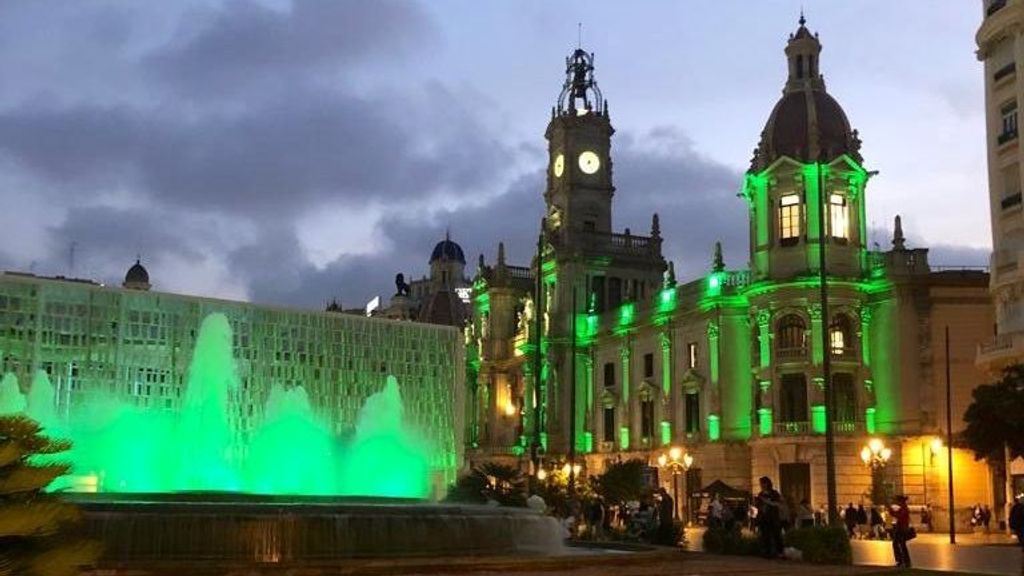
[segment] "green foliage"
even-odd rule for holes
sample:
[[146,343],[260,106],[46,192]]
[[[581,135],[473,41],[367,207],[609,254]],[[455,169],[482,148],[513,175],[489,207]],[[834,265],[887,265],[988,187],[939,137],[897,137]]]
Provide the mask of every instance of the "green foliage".
[[489,500],[493,500],[504,506],[525,507],[527,482],[525,477],[519,469],[515,467],[493,462],[485,462],[474,467],[469,473],[464,475],[457,480],[456,484],[450,487],[446,500],[450,502],[471,503],[484,503]]
[[760,554],[759,542],[755,536],[745,535],[736,527],[732,529],[720,528],[708,528],[703,535],[703,547],[706,552],[718,554],[732,555],[755,556]]
[[1016,364],[1006,368],[1001,379],[996,383],[978,386],[972,393],[973,401],[964,414],[964,420],[967,425],[963,433],[964,443],[974,452],[977,459],[987,459],[998,462],[1003,460],[1004,446],[1008,447],[1012,457],[1024,457],[1024,419],[1019,416],[1024,413],[1024,365]]
[[619,504],[634,500],[639,500],[644,489],[643,474],[646,463],[638,458],[622,462],[611,463],[603,473],[592,480],[594,492],[601,496],[607,504]]
[[67,442],[51,440],[41,435],[41,427],[32,420],[19,416],[0,416],[0,576],[21,575],[71,576],[77,574],[81,566],[92,564],[98,556],[99,550],[97,544],[73,537],[73,526],[79,519],[78,508],[43,490],[57,478],[69,471],[69,464],[54,461],[53,455],[66,451],[70,446]]
[[849,538],[844,528],[836,527],[815,526],[787,531],[785,535],[785,546],[800,549],[804,561],[819,564],[852,564],[852,552]]

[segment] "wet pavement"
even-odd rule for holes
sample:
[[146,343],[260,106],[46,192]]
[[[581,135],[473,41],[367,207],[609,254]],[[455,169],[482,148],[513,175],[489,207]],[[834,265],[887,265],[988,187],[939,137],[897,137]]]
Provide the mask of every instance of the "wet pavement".
[[[1020,547],[1012,545],[981,545],[963,544],[951,545],[946,541],[926,537],[912,541],[908,545],[913,566],[917,568],[934,570],[972,572],[970,573],[1016,576],[1022,574],[1022,553]],[[894,565],[892,544],[888,541],[853,540],[852,544],[854,563],[859,565],[890,566]]]

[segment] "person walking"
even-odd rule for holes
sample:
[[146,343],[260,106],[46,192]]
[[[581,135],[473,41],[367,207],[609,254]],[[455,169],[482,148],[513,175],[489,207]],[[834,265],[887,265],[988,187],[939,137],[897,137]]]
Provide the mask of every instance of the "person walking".
[[760,491],[755,500],[755,505],[757,512],[756,519],[762,556],[766,558],[773,558],[781,556],[783,552],[780,509],[782,501],[780,493],[774,489],[771,481],[768,477],[764,476],[759,479]]
[[1017,537],[1018,543],[1021,550],[1021,564],[1020,575],[1024,576],[1024,495],[1018,495],[1009,513],[1008,522],[1011,532]]
[[903,495],[896,496],[896,504],[890,507],[890,511],[894,521],[892,533],[892,538],[894,555],[897,567],[906,568],[911,568],[911,562],[907,542],[910,537],[910,513],[907,503],[907,497]]
[[844,523],[847,529],[848,537],[852,540],[855,536],[855,531],[857,523],[857,512],[851,501],[842,514]]

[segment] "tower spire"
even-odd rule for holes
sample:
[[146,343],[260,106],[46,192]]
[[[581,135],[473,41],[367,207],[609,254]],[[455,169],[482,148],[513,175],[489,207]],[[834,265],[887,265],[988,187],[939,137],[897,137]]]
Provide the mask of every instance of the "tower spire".
[[[594,53],[588,53],[578,46],[571,55],[566,58],[566,78],[559,96],[556,110],[558,114],[569,113],[575,115],[580,115],[592,112],[600,114],[603,110],[603,97],[594,78]],[[581,22],[579,32],[581,40]]]
[[720,241],[716,241],[714,247],[712,269],[715,272],[722,272],[725,268],[724,259],[723,259],[721,243]]
[[901,251],[905,250],[905,239],[902,227],[902,223],[900,215],[896,215],[895,217],[893,237],[892,241],[893,249],[896,251]]

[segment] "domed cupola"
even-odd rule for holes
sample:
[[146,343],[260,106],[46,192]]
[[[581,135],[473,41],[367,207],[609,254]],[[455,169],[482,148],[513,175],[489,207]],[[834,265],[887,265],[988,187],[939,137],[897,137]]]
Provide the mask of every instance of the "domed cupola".
[[779,158],[785,156],[801,162],[829,162],[847,153],[860,163],[860,141],[855,130],[851,130],[846,114],[836,100],[827,93],[824,80],[819,70],[819,56],[822,48],[817,35],[810,32],[805,25],[806,19],[801,15],[798,31],[791,34],[785,50],[788,61],[788,79],[781,98],[774,107],[763,131],[751,165],[752,171],[758,172],[769,166]]
[[451,240],[447,231],[445,239],[437,243],[434,248],[429,262],[432,264],[436,261],[441,260],[453,261],[465,265],[465,260],[463,251],[459,244]]
[[137,259],[134,265],[131,266],[127,272],[122,286],[127,289],[147,291],[151,288],[148,272],[145,267],[141,265],[140,259]]

